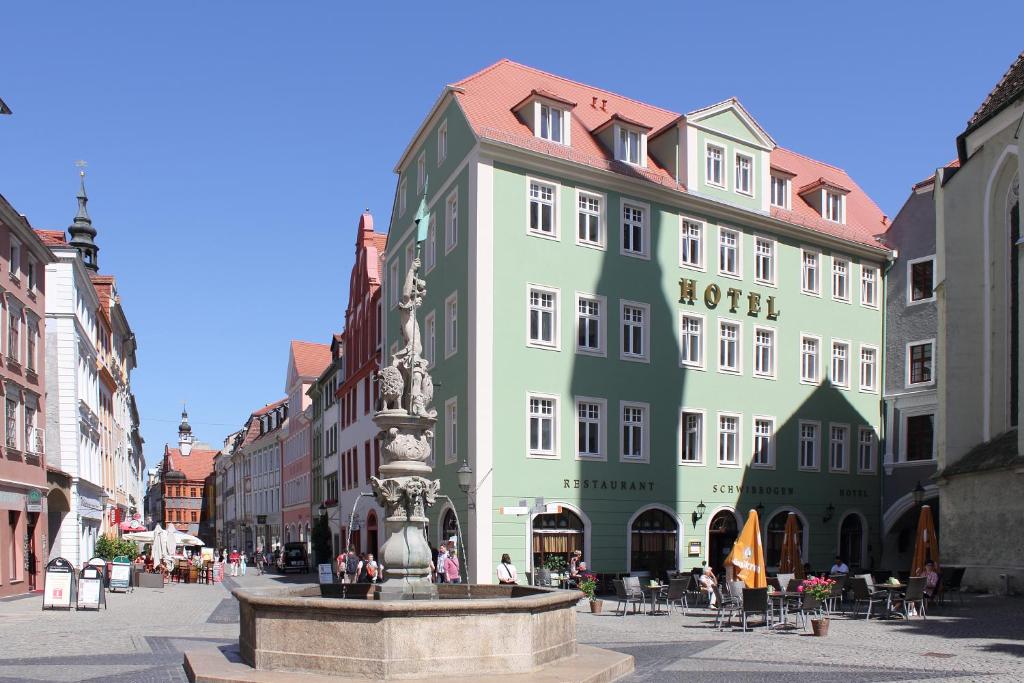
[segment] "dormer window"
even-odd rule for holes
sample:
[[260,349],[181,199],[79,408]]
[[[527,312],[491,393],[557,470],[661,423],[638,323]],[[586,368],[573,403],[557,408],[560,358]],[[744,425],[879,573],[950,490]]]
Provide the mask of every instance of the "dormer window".
[[566,118],[563,110],[548,104],[540,104],[540,128],[538,132],[538,137],[558,143],[562,143],[565,137],[564,132],[564,122]]
[[511,109],[531,128],[535,137],[564,145],[570,145],[571,110],[577,105],[553,93],[542,90],[532,90],[530,94]]
[[636,165],[640,164],[640,133],[635,131],[619,127],[617,158],[628,163]]
[[736,192],[749,195],[753,194],[753,159],[749,156],[743,154],[737,153],[735,157],[735,188]]
[[771,178],[771,205],[787,209],[790,207],[790,190],[791,182],[789,177],[776,173],[772,173]]
[[724,153],[724,149],[718,146],[709,144],[706,149],[706,182],[711,185],[724,186],[724,167],[723,163]]
[[845,210],[845,199],[843,195],[837,192],[831,191],[826,191],[825,202],[825,219],[839,223],[844,223]]

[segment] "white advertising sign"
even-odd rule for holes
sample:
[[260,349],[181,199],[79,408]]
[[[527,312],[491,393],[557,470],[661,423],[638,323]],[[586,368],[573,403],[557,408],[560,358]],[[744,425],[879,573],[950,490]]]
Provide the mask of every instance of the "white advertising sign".
[[332,565],[328,563],[318,565],[319,575],[319,584],[329,584],[333,583],[334,579]]
[[60,572],[48,571],[45,573],[44,588],[44,608],[56,607],[63,608],[70,608],[71,604],[72,582],[72,574],[69,572]]
[[77,603],[79,608],[94,608],[98,609],[100,604],[100,595],[102,580],[99,578],[82,578],[79,580],[78,593],[78,601]]

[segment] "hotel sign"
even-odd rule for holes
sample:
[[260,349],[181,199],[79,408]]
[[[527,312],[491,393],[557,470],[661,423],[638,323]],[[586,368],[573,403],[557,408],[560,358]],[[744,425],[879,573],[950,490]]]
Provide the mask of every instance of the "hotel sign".
[[[730,287],[724,291],[730,313],[737,313],[741,308],[745,308],[748,315],[757,317],[764,311],[767,319],[772,320],[777,320],[781,312],[776,306],[776,296],[763,297],[759,292],[748,292],[744,298],[742,289]],[[679,302],[692,305],[699,296],[697,280],[690,278],[681,278],[679,282],[680,290]],[[722,302],[723,294],[722,288],[717,283],[711,283],[704,288],[702,295],[704,305],[710,309],[715,309]]]

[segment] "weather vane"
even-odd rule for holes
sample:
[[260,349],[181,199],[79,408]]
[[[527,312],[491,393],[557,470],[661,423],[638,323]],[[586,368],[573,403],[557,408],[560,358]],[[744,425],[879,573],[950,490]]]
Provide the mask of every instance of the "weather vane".
[[74,165],[80,169],[80,174],[84,176],[85,172],[85,168],[86,168],[88,164],[85,160],[78,160],[74,162]]

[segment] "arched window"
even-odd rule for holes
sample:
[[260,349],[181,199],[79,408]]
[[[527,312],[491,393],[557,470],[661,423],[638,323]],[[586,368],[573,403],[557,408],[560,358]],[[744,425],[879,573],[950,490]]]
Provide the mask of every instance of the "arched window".
[[632,572],[647,571],[654,577],[667,577],[668,572],[677,570],[678,526],[673,517],[661,509],[649,509],[642,513],[633,521],[631,529],[630,568]]
[[716,573],[723,571],[725,559],[731,550],[738,535],[738,527],[737,518],[732,510],[721,510],[714,515],[708,527],[708,563]]
[[841,524],[838,554],[851,568],[858,568],[864,565],[862,554],[864,536],[863,524],[860,515],[851,513],[844,518]]
[[568,568],[569,558],[574,551],[579,550],[585,554],[584,541],[584,525],[580,517],[564,507],[562,513],[540,514],[533,519],[533,567],[545,567],[554,571],[561,571]]
[[[780,562],[782,546],[784,540],[786,523],[790,510],[782,510],[773,516],[766,528],[765,560],[768,567],[777,567]],[[795,515],[799,536],[801,540],[801,557],[806,558],[806,550],[803,532],[803,524],[799,515]]]
[[1010,395],[1009,418],[1011,426],[1018,426],[1019,386],[1020,328],[1019,315],[1020,307],[1018,291],[1020,273],[1017,244],[1021,236],[1020,227],[1019,192],[1019,180],[1015,177],[1011,182],[1007,202],[1007,221],[1009,237],[1008,249],[1010,277],[1008,296],[1010,303],[1009,320],[1010,328],[1010,356],[1009,361],[1010,383]]
[[367,552],[372,554],[376,557],[379,555],[378,550],[378,520],[375,512],[371,511],[367,517]]
[[455,512],[451,508],[447,508],[442,522],[440,542],[446,542],[452,538],[458,536],[458,525]]

